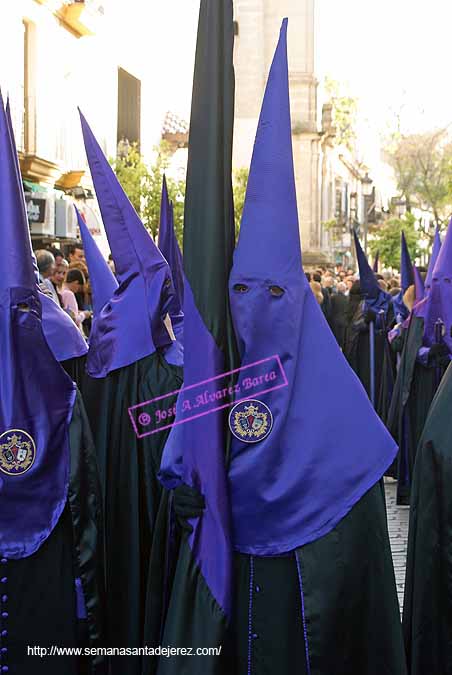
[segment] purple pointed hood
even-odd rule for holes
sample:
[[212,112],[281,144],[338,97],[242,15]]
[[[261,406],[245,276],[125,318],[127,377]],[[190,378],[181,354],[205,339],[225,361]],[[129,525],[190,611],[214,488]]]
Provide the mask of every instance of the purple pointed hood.
[[439,253],[441,249],[441,239],[440,234],[438,226],[435,233],[431,256],[430,259],[424,286],[427,293],[429,292],[431,285],[432,277],[433,273]]
[[443,339],[452,355],[452,338],[451,334],[452,328],[452,219],[448,227],[444,241],[439,251],[431,277],[431,285],[425,297],[413,310],[416,316],[424,318],[424,346],[429,347],[436,343],[435,325],[439,320],[444,323]]
[[375,258],[373,264],[373,271],[374,273],[378,273],[379,269],[379,250],[377,250]]
[[[49,296],[39,292],[42,311],[42,328],[48,344],[56,360],[60,362],[86,355],[88,350],[87,343],[71,318]],[[8,100],[6,108],[6,118],[12,146],[19,192],[22,194],[22,184],[20,171]],[[28,221],[25,202],[23,200],[23,212],[22,216],[27,226],[29,245],[36,281],[39,282],[39,273],[35,256],[33,250],[28,228]]]
[[404,232],[402,230],[401,237],[401,286],[403,293],[407,290],[409,286],[414,284],[413,264],[412,264]]
[[[274,421],[267,434],[248,443],[233,436],[229,476],[235,548],[241,552],[258,555],[276,555],[290,551],[322,536],[334,528],[366,491],[378,481],[395,456],[396,446],[374,411],[359,381],[342,354],[309,287],[302,266],[292,150],[287,53],[287,22],[285,18],[269,76],[256,136],[238,244],[235,252],[229,287],[232,314],[243,367],[278,354],[287,376],[287,386],[259,395],[259,403],[266,405]],[[330,405],[318,405],[324,389],[339,391],[343,394]]]
[[129,365],[153,353],[158,349],[168,349],[173,343],[164,322],[175,291],[169,266],[150,236],[121,186],[82,113],[80,113],[83,136],[90,170],[112,254],[119,286],[111,298],[103,307],[98,315],[94,331],[91,335],[87,367],[89,374],[94,377],[104,377],[113,370]]
[[381,310],[387,313],[392,300],[390,295],[381,289],[375,276],[375,274],[370,267],[366,256],[362,248],[358,236],[354,230],[354,240],[359,272],[360,288],[366,307],[370,308],[378,314]]
[[33,554],[49,536],[58,521],[66,503],[69,477],[69,458],[68,427],[75,399],[75,386],[54,357],[44,337],[41,319],[41,305],[32,262],[29,231],[26,216],[23,190],[19,180],[17,159],[0,93],[0,224],[3,252],[0,262],[0,351],[2,360],[0,378],[0,556],[7,558],[22,558]]
[[174,213],[173,206],[169,200],[166,181],[166,177],[163,176],[159,233],[158,242],[160,250],[165,258],[168,262],[171,270],[175,289],[175,294],[169,307],[169,312],[174,332],[177,339],[183,343],[183,312],[182,310],[184,298],[184,280],[182,255],[176,237],[174,227]]
[[93,299],[93,306],[94,316],[98,315],[104,306],[114,294],[119,285],[114,276],[108,264],[100,251],[78,209],[74,206],[76,213],[88,269]]
[[403,298],[404,294],[410,285],[414,284],[413,266],[410,257],[404,233],[402,230],[401,237],[401,263],[400,267],[401,275],[401,291],[395,296],[392,299],[395,314],[397,321],[405,321],[409,316],[410,312],[404,303]]
[[424,299],[425,295],[425,291],[424,282],[418,269],[414,264],[413,267],[413,271],[415,290],[415,303],[417,303]]

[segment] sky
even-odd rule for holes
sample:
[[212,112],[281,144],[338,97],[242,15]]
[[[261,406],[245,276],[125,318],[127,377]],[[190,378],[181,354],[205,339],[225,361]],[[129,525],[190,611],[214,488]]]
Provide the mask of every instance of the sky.
[[[333,0],[316,0],[316,74],[320,83],[319,102],[323,102],[322,83],[326,74],[339,81],[344,92],[358,99],[360,115],[359,132],[362,136],[363,160],[370,165],[378,162],[381,137],[396,126],[396,116],[400,115],[402,130],[407,133],[447,125],[452,122],[452,92],[449,84],[450,30],[452,23],[452,2],[447,0]],[[123,3],[114,0],[108,4],[109,28],[117,33],[118,42],[123,48],[127,67],[143,71],[143,105],[146,116],[144,145],[151,148],[158,140],[164,114],[168,109],[189,119],[199,0],[127,0],[126,24]]]
[[452,3],[446,0],[342,0],[317,0],[317,71],[320,80],[327,74],[348,85],[350,94],[359,98],[362,109],[377,128],[383,131],[388,123],[393,123],[396,112],[401,114],[402,128],[407,132],[448,125],[452,120],[452,93],[449,81],[451,50],[450,30],[452,25]]

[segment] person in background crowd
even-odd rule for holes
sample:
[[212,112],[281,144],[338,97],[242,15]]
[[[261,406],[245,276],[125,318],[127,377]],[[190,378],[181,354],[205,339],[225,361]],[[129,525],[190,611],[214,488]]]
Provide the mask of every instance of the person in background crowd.
[[331,296],[330,327],[340,347],[343,348],[345,338],[345,334],[347,322],[347,315],[348,299],[346,296],[347,285],[340,281],[337,286],[337,292]]
[[54,274],[51,278],[51,281],[57,293],[60,306],[64,308],[62,299],[62,295],[63,286],[66,276],[68,269],[68,265],[67,261],[63,258],[59,256],[59,261],[56,265]]
[[83,290],[85,283],[85,278],[82,272],[78,269],[73,268],[68,271],[63,287],[62,296],[64,309],[70,314],[80,331],[83,333],[83,322],[88,318],[93,314],[88,310],[80,311],[76,299],[75,294]]
[[69,247],[67,256],[70,263],[76,263],[81,262],[85,263],[85,258],[83,250],[81,244],[74,244]]
[[322,292],[322,288],[320,283],[316,281],[311,281],[310,284],[311,289],[319,305],[322,307],[324,300],[324,296]]
[[63,289],[63,285],[69,268],[68,262],[63,258],[60,262],[56,264],[56,268],[53,276],[52,277],[52,281],[58,292],[61,293]]
[[63,253],[59,248],[53,247],[51,247],[47,250],[54,256],[56,266],[58,267],[65,258]]
[[330,294],[327,289],[322,287],[322,277],[321,270],[317,270],[313,275],[313,281],[319,283],[320,291],[323,297],[323,302],[321,303],[321,307],[326,319],[329,320],[330,308]]
[[324,276],[322,282],[322,284],[324,288],[328,292],[330,296],[336,292],[335,284],[335,280],[334,277],[331,272],[327,272]]
[[346,296],[349,296],[351,292],[351,290],[355,282],[355,280],[354,276],[349,276],[345,278],[346,290]]
[[390,291],[394,289],[397,289],[398,293],[400,290],[400,280],[398,277],[394,277],[390,279],[388,283]]
[[58,294],[51,280],[56,268],[53,254],[45,250],[39,250],[35,252],[38,267],[41,289],[54,300],[56,304],[60,305]]
[[[76,261],[69,263],[69,270],[74,269],[80,271],[85,279],[85,283],[83,287],[74,294],[77,302],[79,312],[92,310],[92,303],[88,268],[83,254],[83,260]],[[83,330],[85,335],[89,336],[91,328],[91,315],[83,322]]]

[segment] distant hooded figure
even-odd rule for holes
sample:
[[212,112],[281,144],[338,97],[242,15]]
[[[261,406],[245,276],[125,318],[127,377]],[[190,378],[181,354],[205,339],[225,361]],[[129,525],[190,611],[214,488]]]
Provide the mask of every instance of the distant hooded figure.
[[[357,378],[344,359],[311,290],[302,267],[292,151],[287,56],[287,20],[284,20],[266,89],[255,142],[239,238],[229,282],[231,310],[243,369],[277,353],[286,372],[287,385],[252,398],[237,397],[229,417],[232,436],[229,471],[229,493],[231,502],[235,559],[235,614],[233,642],[236,675],[277,673],[281,675],[315,673],[319,675],[405,675],[405,664],[397,598],[380,479],[397,452],[395,444],[376,415]],[[331,407],[320,406],[315,384],[342,393]]]
[[175,337],[183,345],[183,312],[182,310],[184,298],[184,279],[182,255],[176,237],[174,226],[174,211],[172,203],[169,200],[165,175],[163,178],[161,204],[159,234],[158,244],[163,255],[166,259],[170,267],[174,283],[175,292],[169,310],[169,314]]
[[[370,342],[371,338],[370,323],[374,325],[374,343],[375,365],[373,375],[374,379],[375,405],[377,411],[383,418],[389,404],[392,393],[392,384],[395,374],[395,357],[390,354],[389,345],[387,339],[387,330],[393,325],[394,317],[392,298],[386,291],[381,288],[367,260],[358,238],[355,232],[355,244],[360,274],[359,287],[356,281],[350,291],[349,299],[348,324],[344,347],[344,353],[349,363],[358,376],[370,398],[371,392],[371,373]],[[359,303],[357,297],[358,287],[361,296]]]
[[[0,95],[0,226],[4,252],[0,264],[0,662],[2,673],[49,675],[106,675],[102,655],[83,657],[73,656],[36,658],[31,666],[28,645],[47,647],[53,644],[63,648],[87,647],[96,649],[102,645],[103,631],[102,611],[103,591],[101,502],[95,453],[83,403],[74,383],[61,366],[47,341],[44,328],[44,312],[33,266],[23,190],[18,180],[17,156]],[[61,309],[49,298],[56,311],[62,314]]]
[[452,559],[450,546],[452,522],[451,493],[450,486],[452,482],[452,447],[450,437],[450,421],[452,401],[452,367],[449,366],[433,401],[428,414],[417,451],[412,480],[407,562],[403,616],[403,628],[408,665],[410,675],[450,674],[452,658],[452,643],[450,638]]
[[[80,222],[83,237],[88,244],[87,254],[94,299],[94,312],[83,392],[94,436],[98,457],[104,503],[107,601],[107,639],[109,645],[137,648],[145,644],[158,645],[160,638],[165,568],[164,530],[167,522],[168,496],[157,479],[162,450],[167,436],[167,426],[160,432],[157,412],[163,404],[166,412],[174,405],[182,380],[183,348],[170,334],[165,323],[175,292],[169,265],[149,235],[119,183],[85,119],[81,114],[82,128],[90,170],[115,265],[117,282],[102,262],[86,229]],[[136,656],[112,659],[110,675],[141,675],[144,659]],[[162,403],[155,403],[151,411],[152,427],[144,420],[134,428],[129,411],[132,407],[169,394]],[[143,436],[148,431],[159,432]]]
[[398,459],[398,484],[397,499],[399,504],[409,504],[411,485],[417,449],[430,405],[452,354],[452,341],[450,334],[452,319],[450,308],[452,304],[452,296],[450,291],[452,274],[452,228],[449,226],[443,246],[437,232],[425,285],[425,298],[414,305],[405,340],[391,406],[388,414],[387,425],[400,447]]

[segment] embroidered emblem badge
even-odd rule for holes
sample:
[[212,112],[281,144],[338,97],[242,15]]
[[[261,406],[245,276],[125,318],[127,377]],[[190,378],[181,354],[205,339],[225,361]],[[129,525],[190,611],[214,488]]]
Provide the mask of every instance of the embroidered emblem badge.
[[23,474],[29,470],[35,461],[36,453],[36,447],[33,439],[27,432],[17,429],[12,429],[5,432],[0,435],[0,471],[6,474],[14,476]]
[[251,400],[242,401],[233,406],[229,415],[229,426],[233,435],[240,440],[245,442],[252,443],[260,441],[267,437],[271,431],[273,424],[273,417],[271,411],[265,404],[258,400],[250,399]]

